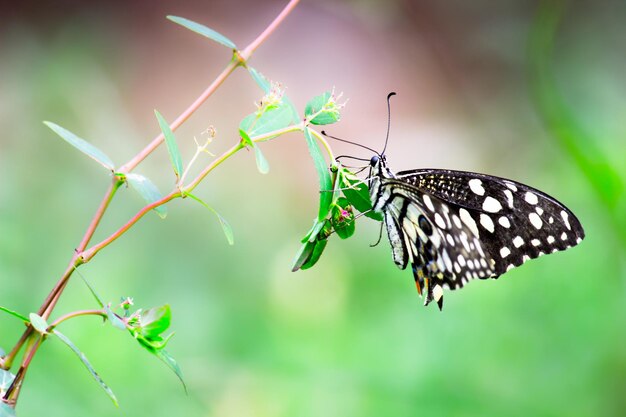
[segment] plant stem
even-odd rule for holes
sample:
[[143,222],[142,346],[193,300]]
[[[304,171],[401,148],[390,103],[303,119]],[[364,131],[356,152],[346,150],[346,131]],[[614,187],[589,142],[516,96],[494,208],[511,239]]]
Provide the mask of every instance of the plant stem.
[[57,319],[52,323],[48,329],[49,332],[63,322],[70,319],[81,316],[94,315],[100,316],[106,319],[107,315],[102,309],[90,309],[86,310],[80,310],[65,314]]
[[[98,250],[117,238],[151,209],[181,195],[180,191],[172,193],[159,201],[145,207],[138,213],[125,225],[104,241],[92,247],[88,257],[84,257],[85,250],[122,181],[116,176],[106,192],[81,241],[66,270],[42,304],[38,312],[44,318],[49,317],[72,274],[76,267],[92,258]],[[238,66],[245,65],[253,53],[277,28],[298,4],[300,0],[291,0],[280,13],[254,41],[247,46],[243,51],[234,53],[234,57],[228,65],[194,102],[174,120],[170,127],[174,131],[184,122],[206,101]],[[162,133],[156,137],[141,151],[134,157],[118,169],[119,173],[125,174],[131,171],[160,145],[165,140]],[[35,345],[29,350],[15,379],[13,385],[17,387],[12,398],[15,404],[26,371],[43,339],[39,338]],[[33,333],[33,327],[29,325],[4,361],[3,366],[9,366],[25,343]],[[214,161],[212,169],[242,147],[238,144],[225,154],[223,159]],[[200,182],[201,178],[192,181],[192,188]]]

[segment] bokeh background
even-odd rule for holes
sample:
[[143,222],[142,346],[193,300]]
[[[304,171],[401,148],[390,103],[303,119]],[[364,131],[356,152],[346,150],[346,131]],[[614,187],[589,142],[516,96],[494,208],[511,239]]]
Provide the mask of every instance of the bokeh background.
[[[447,294],[444,312],[421,306],[409,271],[399,271],[391,261],[387,241],[372,249],[379,226],[365,217],[358,222],[356,236],[344,242],[333,238],[320,262],[311,270],[291,273],[291,262],[317,211],[318,181],[302,135],[293,134],[261,146],[272,167],[268,176],[257,173],[252,152],[241,152],[211,174],[197,193],[229,220],[235,231],[236,246],[228,246],[213,215],[187,200],[171,202],[167,220],[150,215],[80,271],[107,301],[133,295],[138,308],[171,303],[175,335],[167,349],[180,363],[190,390],[187,396],[172,373],[125,334],[90,317],[67,322],[61,330],[83,350],[121,401],[116,410],[72,353],[55,339],[45,344],[30,369],[18,408],[20,416],[422,416],[623,416],[626,412],[626,235],[623,185],[626,180],[626,4],[622,1],[353,1],[303,1],[249,62],[269,78],[281,82],[300,110],[309,98],[333,87],[350,99],[339,124],[327,128],[331,133],[380,150],[386,130],[386,94],[393,90],[391,140],[386,154],[393,169],[440,167],[485,172],[522,181],[556,196],[577,214],[588,232],[583,244],[569,251],[535,260],[495,281],[472,282],[461,291]],[[158,133],[153,108],[172,121],[228,63],[230,51],[164,19],[169,14],[187,17],[218,30],[242,47],[255,38],[284,6],[284,1],[64,1],[48,2],[1,2],[0,23],[0,304],[27,314],[36,309],[66,266],[109,182],[106,171],[56,137],[41,121],[52,120],[94,143],[122,165]],[[237,71],[176,135],[186,159],[194,152],[193,137],[213,124],[219,133],[210,150],[220,152],[237,140],[237,123],[252,110],[261,93],[245,71]],[[141,199],[129,190],[121,190],[95,238],[107,236],[141,207]],[[164,147],[137,168],[167,192],[174,182]],[[82,282],[74,278],[56,313],[96,306]],[[0,318],[0,345],[8,351],[23,329],[17,321],[3,314]],[[361,149],[333,142],[335,152],[370,157]]]

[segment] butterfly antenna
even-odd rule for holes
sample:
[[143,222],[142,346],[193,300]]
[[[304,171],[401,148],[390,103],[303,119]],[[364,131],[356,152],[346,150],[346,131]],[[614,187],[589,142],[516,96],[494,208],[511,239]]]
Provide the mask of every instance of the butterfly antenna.
[[384,155],[385,153],[389,137],[390,127],[390,98],[397,94],[394,92],[390,92],[387,97],[388,117],[387,131],[383,151],[378,155]]
[[361,144],[343,139],[338,138],[327,134],[325,131],[321,131],[321,134],[326,137],[342,142],[354,145],[368,150],[380,156],[378,152],[373,149]]

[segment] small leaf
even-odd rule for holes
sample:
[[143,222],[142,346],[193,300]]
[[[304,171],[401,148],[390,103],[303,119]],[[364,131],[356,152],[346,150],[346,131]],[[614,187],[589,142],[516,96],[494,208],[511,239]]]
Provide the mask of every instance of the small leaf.
[[38,331],[40,334],[45,335],[47,334],[47,330],[49,326],[46,320],[42,317],[35,313],[31,313],[29,314],[30,320],[30,322],[34,329]]
[[103,308],[107,315],[107,317],[110,323],[115,327],[121,330],[125,330],[128,328],[127,327],[124,321],[119,318],[111,309],[108,305]]
[[[9,389],[15,378],[15,375],[10,372],[7,370],[0,369],[0,398],[2,398],[4,394]],[[2,415],[0,412],[0,416]]]
[[98,304],[101,308],[105,307],[101,299],[98,295],[95,290],[81,273],[77,271],[77,272],[85,284],[88,288]]
[[116,406],[119,406],[117,399],[115,395],[112,390],[108,387],[99,375],[95,370],[86,357],[67,337],[55,329],[56,330],[52,330],[52,334],[56,335],[59,339],[69,347],[78,357],[93,377],[107,394]]
[[304,128],[304,133],[310,153],[313,159],[315,167],[318,173],[320,188],[320,201],[318,215],[318,220],[321,221],[326,218],[329,212],[332,199],[332,181],[325,160],[317,143],[313,138],[308,128]]
[[139,320],[139,327],[141,334],[150,339],[158,337],[169,328],[171,321],[171,311],[170,306],[167,304],[159,307],[155,307],[142,311]]
[[251,67],[248,67],[248,70],[254,80],[259,86],[263,91],[266,94],[270,92],[271,86],[270,82],[262,75],[255,69]]
[[3,402],[0,402],[0,417],[16,417],[15,410],[7,404]]
[[244,130],[240,129],[239,132],[244,144],[250,146],[254,149],[257,167],[260,173],[265,174],[269,173],[269,164],[256,143],[251,140],[249,136]]
[[[266,95],[271,91],[271,85],[269,81],[261,74],[255,69],[249,66],[248,65],[248,70],[252,77]],[[300,123],[300,118],[297,110],[293,103],[286,94],[283,94],[282,99],[283,103],[289,107],[291,111],[291,121],[295,124]]]
[[312,252],[310,257],[301,267],[302,271],[308,269],[315,265],[320,258],[328,242],[327,238],[316,242],[315,241],[315,246]]
[[162,132],[163,132],[168,151],[168,152],[176,175],[179,179],[182,172],[182,158],[177,145],[175,136],[166,120],[163,117],[157,110],[154,110],[156,116]]
[[217,216],[221,226],[229,244],[232,245],[234,244],[234,235],[231,227],[227,221],[214,209],[196,196],[186,191],[186,195],[197,201],[212,212]]
[[260,115],[253,113],[245,117],[240,124],[240,129],[248,133],[249,137],[254,137],[287,127],[292,123],[292,115],[290,107],[282,101],[279,105],[267,109]]
[[182,384],[185,391],[187,394],[187,388],[185,382],[183,378],[182,372],[179,366],[175,360],[166,350],[163,349],[152,353],[159,358],[163,362],[174,372]]
[[307,240],[302,246],[300,250],[294,260],[292,266],[292,272],[295,272],[301,268],[310,258],[316,245],[316,242],[310,242]]
[[311,124],[322,125],[331,124],[337,122],[340,118],[339,108],[343,107],[335,102],[335,98],[331,92],[328,91],[313,98],[306,104],[305,111],[305,116]]
[[[146,202],[150,204],[161,199],[162,196],[158,188],[146,177],[142,175],[134,173],[126,174],[126,178],[129,183],[140,195]],[[167,216],[167,207],[163,204],[152,209],[163,219]]]
[[103,166],[113,172],[115,165],[111,159],[102,151],[78,136],[64,128],[54,123],[47,121],[42,122],[51,129],[64,140]]
[[344,168],[340,170],[339,176],[343,193],[348,200],[359,212],[364,213],[364,215],[378,221],[382,221],[382,215],[372,210],[372,205],[369,193],[369,189],[366,184],[357,177],[351,172]]
[[176,16],[167,16],[167,19],[180,25],[190,30],[208,38],[221,44],[231,49],[237,50],[236,45],[229,39],[217,32],[203,25],[185,18],[180,17]]
[[2,311],[11,315],[21,320],[26,323],[29,323],[30,321],[28,318],[21,314],[15,311],[14,311],[2,306],[0,306],[0,311]]

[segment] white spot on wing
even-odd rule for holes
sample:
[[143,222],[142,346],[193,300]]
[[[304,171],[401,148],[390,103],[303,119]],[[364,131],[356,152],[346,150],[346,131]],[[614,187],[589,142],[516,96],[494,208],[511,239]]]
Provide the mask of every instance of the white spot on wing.
[[561,213],[561,217],[562,217],[565,224],[569,231],[571,228],[568,217],[568,213],[566,211],[562,210]]
[[510,189],[515,192],[518,190],[516,186],[512,183],[509,181],[505,181],[506,186]]
[[532,212],[532,213],[529,214],[529,219],[531,223],[535,228],[539,230],[542,227],[543,223],[541,219],[537,213]]
[[482,206],[483,210],[488,212],[495,213],[501,210],[502,208],[501,203],[497,200],[491,196],[487,196],[484,201]]
[[565,232],[563,232],[561,236],[561,240],[563,240],[563,241],[567,240],[567,233]]
[[504,258],[508,256],[511,252],[509,248],[507,247],[502,247],[500,250],[500,254],[502,258]]
[[532,239],[531,242],[532,245],[535,246],[539,246],[541,243],[539,239]]
[[513,243],[516,248],[518,248],[524,244],[524,241],[522,237],[518,236],[517,236],[513,239]]
[[551,244],[555,242],[555,238],[551,235],[549,237],[548,235],[547,241],[550,245]]
[[495,228],[494,224],[491,218],[487,215],[483,213],[481,213],[480,218],[480,222],[483,227],[487,230],[492,233],[494,232]]
[[525,262],[531,259],[528,255],[523,255],[522,260],[522,262]]
[[435,211],[434,206],[431,199],[428,195],[424,194],[423,197],[422,196],[424,202],[428,209],[434,212]]
[[460,219],[457,215],[453,215],[452,217],[454,222],[457,227],[457,228],[461,229],[462,228],[462,224]]
[[506,194],[508,204],[510,208],[513,208],[513,195],[511,191],[507,189],[505,190],[504,191],[505,196]]
[[463,208],[461,208],[459,212],[461,220],[465,223],[470,230],[475,236],[479,236],[478,228],[477,227],[476,223],[467,210]]
[[529,203],[530,204],[535,205],[539,202],[538,201],[537,195],[529,191],[525,193],[525,201]]
[[448,242],[451,246],[454,246],[455,244],[453,237],[450,233],[447,233],[446,236],[446,238]]
[[469,183],[470,188],[472,192],[480,196],[482,196],[485,194],[485,190],[482,185],[482,181],[479,179],[475,178],[470,180]]
[[435,222],[437,225],[439,227],[443,229],[447,228],[446,227],[446,224],[442,216],[438,213],[436,213],[435,216]]
[[537,214],[542,215],[544,211],[541,207],[537,206],[535,210],[536,210]]
[[466,263],[465,259],[463,255],[458,255],[457,262],[458,260],[458,262],[462,267],[466,265]]
[[578,244],[583,240],[581,238],[577,238],[576,241],[577,245]]
[[442,286],[438,284],[434,286],[433,291],[433,297],[436,302],[438,302],[443,296],[443,288],[441,287]]
[[498,219],[498,223],[502,226],[506,228],[510,228],[511,225],[509,219],[505,216],[503,216]]

